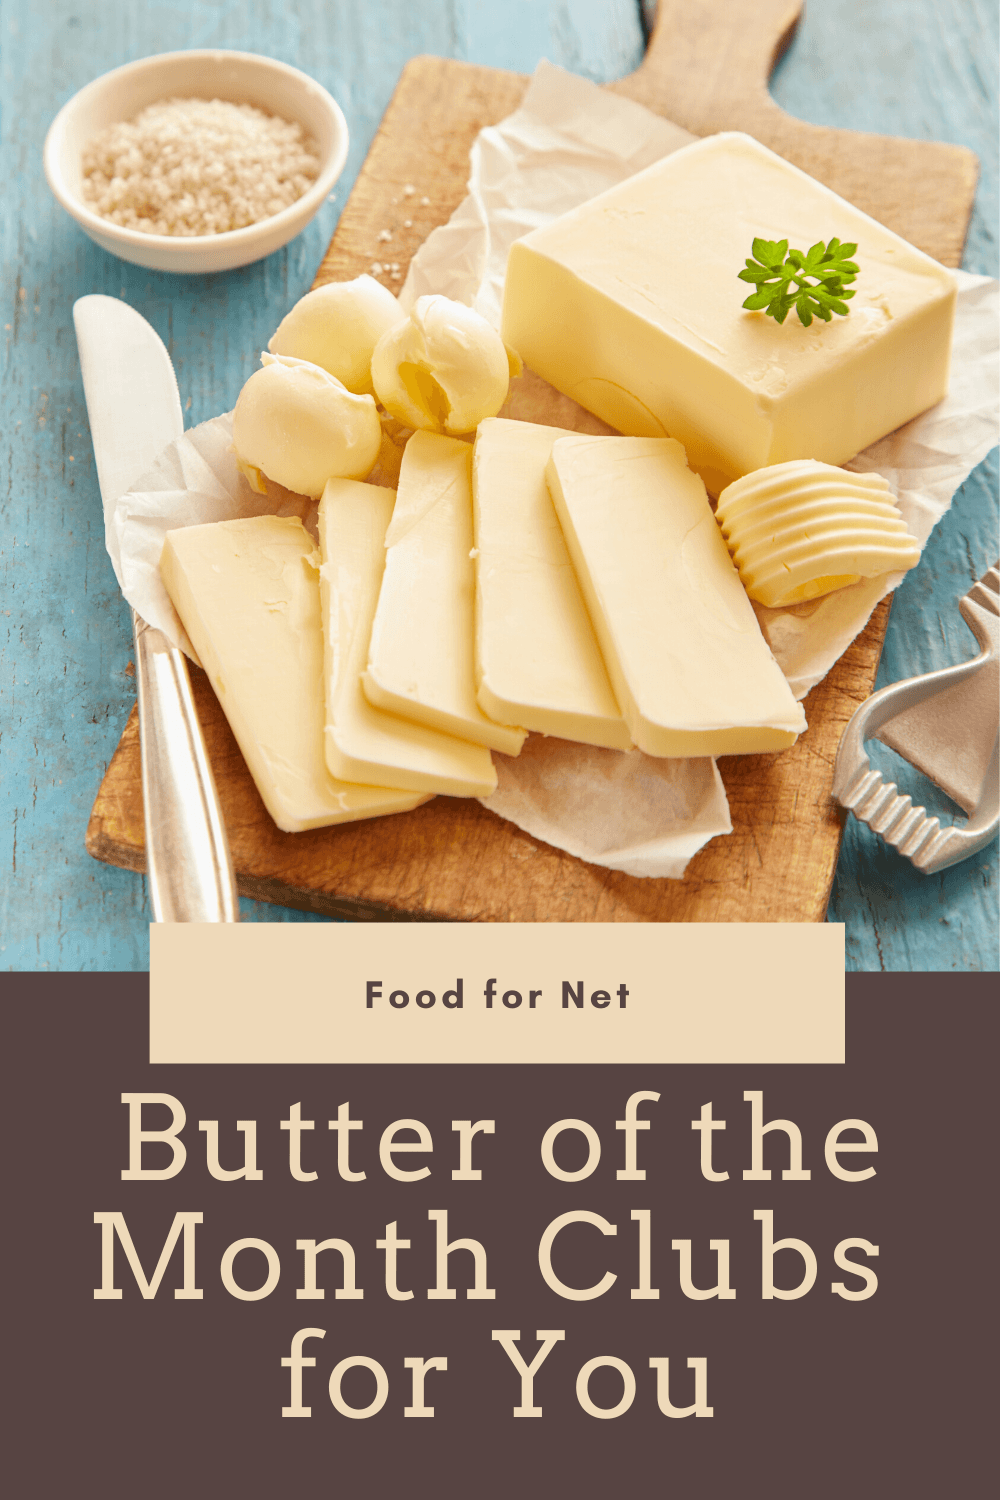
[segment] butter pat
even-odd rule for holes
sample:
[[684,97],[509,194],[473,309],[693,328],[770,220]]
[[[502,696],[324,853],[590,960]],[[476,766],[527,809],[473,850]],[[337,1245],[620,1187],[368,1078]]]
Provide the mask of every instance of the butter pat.
[[265,806],[279,828],[291,832],[407,810],[428,799],[426,795],[378,786],[350,785],[332,778],[325,765],[320,602],[314,543],[299,520],[268,515],[168,531],[160,564],[163,581],[214,688]]
[[888,482],[878,473],[857,474],[817,462],[801,461],[774,466],[748,475],[723,490],[715,513],[748,596],[770,607],[781,607],[815,598],[868,577],[909,570],[920,560],[920,546],[908,531]]
[[[506,273],[502,336],[539,375],[626,434],[678,438],[713,493],[749,471],[793,459],[813,458],[837,465],[938,401],[946,394],[955,286],[948,270],[746,135],[724,132],[684,148],[513,245]],[[793,312],[781,326],[763,313],[742,310],[749,287],[738,279],[755,236],[788,242],[804,251],[821,239],[856,243],[859,271],[849,315],[803,327]]]
[[254,470],[293,491],[318,500],[329,476],[365,477],[375,464],[382,440],[382,430],[373,396],[352,394],[340,381],[319,366],[290,356],[262,354],[262,367],[244,384],[233,413],[233,443],[240,465],[253,487],[264,494],[265,488]]
[[372,395],[371,361],[374,348],[382,336],[405,316],[392,293],[368,274],[347,282],[332,282],[311,291],[298,301],[282,321],[268,345],[271,354],[291,356],[320,366],[354,393]]
[[471,552],[473,544],[471,480],[472,446],[462,441],[420,431],[413,434],[405,448],[393,518],[385,538],[386,560],[363,684],[366,697],[376,707],[488,747],[516,756],[525,738],[525,730],[493,723],[477,704],[473,657],[475,576]]
[[702,480],[688,469],[681,444],[665,439],[567,437],[555,442],[547,471],[548,482],[619,704],[636,745],[650,755],[680,757],[775,751],[791,745],[807,723],[764,639],[712,513]]
[[631,737],[619,711],[546,484],[545,469],[555,440],[569,436],[565,429],[494,418],[481,423],[475,443],[473,478],[476,586],[476,676],[478,705],[494,720],[570,740],[617,749],[631,748]]
[[506,350],[494,328],[473,309],[438,294],[418,298],[408,318],[383,334],[371,357],[371,374],[376,394],[389,414],[416,429],[455,435],[473,432],[482,419],[496,415],[507,396],[510,378],[521,373],[520,361]]
[[326,707],[326,761],[331,772],[338,777],[458,796],[488,797],[498,781],[488,749],[378,710],[365,699],[361,684],[385,561],[384,540],[393,510],[394,491],[348,480],[330,480],[318,509],[322,560],[320,583],[324,638],[324,683]]

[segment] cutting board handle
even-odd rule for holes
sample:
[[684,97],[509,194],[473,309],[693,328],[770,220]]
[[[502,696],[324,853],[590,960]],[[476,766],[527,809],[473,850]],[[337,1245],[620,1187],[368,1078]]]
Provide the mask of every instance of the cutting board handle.
[[[791,41],[803,11],[803,0],[659,0],[644,62],[629,81],[654,98],[669,102],[670,118],[699,136],[724,128],[718,122],[723,114],[742,122],[770,113],[783,114],[768,93],[768,82],[775,65]],[[730,128],[747,128],[745,123]]]
[[977,157],[967,147],[835,129],[798,120],[781,109],[770,96],[767,83],[775,65],[793,37],[803,8],[803,0],[660,0],[644,63],[630,76],[609,86],[699,136],[727,130],[745,131],[947,266],[960,266],[978,171]]

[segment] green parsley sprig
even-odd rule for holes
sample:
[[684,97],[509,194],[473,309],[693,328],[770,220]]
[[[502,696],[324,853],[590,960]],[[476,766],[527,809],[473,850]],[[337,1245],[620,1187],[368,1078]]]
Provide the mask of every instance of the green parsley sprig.
[[781,324],[794,306],[802,324],[808,327],[815,316],[829,323],[834,312],[844,317],[850,312],[845,302],[856,294],[844,285],[854,280],[859,268],[851,258],[857,251],[856,243],[842,243],[834,236],[826,246],[820,241],[805,254],[795,249],[789,250],[787,239],[775,242],[755,237],[752,243],[753,258],[747,258],[745,269],[738,274],[741,280],[756,284],[759,289],[741,304],[747,310],[761,310]]

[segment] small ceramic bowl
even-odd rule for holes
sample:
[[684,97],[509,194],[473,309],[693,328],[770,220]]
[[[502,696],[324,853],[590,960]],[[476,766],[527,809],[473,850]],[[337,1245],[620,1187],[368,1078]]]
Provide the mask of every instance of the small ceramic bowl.
[[[72,97],[53,120],[44,145],[44,170],[54,196],[94,242],[122,259],[154,270],[199,274],[233,269],[256,261],[277,250],[301,232],[318,211],[342,171],[348,152],[348,128],[342,111],[331,95],[309,76],[286,64],[258,55],[232,51],[208,50],[167,53],[135,61],[97,78]],[[119,226],[97,214],[82,198],[82,154],[84,146],[108,125],[133,119],[144,107],[172,97],[217,99],[253,105],[281,118],[299,123],[317,143],[322,168],[316,181],[300,199],[277,214],[257,224],[218,234],[186,237],[147,234]]]

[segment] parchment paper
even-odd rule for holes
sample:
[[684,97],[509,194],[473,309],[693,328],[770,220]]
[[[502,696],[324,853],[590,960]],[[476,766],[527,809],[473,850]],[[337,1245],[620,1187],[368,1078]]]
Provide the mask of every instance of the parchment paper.
[[[412,262],[400,299],[406,305],[425,292],[440,292],[474,306],[498,327],[507,252],[513,240],[689,142],[693,137],[642,107],[542,62],[519,109],[499,125],[482,131],[472,147],[469,194],[446,225],[433,232]],[[499,789],[484,805],[529,833],[588,861],[639,876],[680,878],[688,859],[713,836],[731,831],[727,800],[714,761],[664,761],[635,752],[612,752],[531,735],[518,758],[496,755]],[[950,392],[943,403],[862,453],[845,468],[885,475],[896,494],[908,526],[923,546],[960,485],[998,441],[998,283],[956,271],[959,290]],[[223,415],[183,435],[106,515],[106,542],[123,593],[140,614],[194,658],[194,652],[160,582],[158,564],[165,531],[175,527],[270,512],[298,515],[312,527],[315,504],[270,484],[267,497],[253,493],[231,455],[231,417]],[[890,575],[781,611],[755,606],[764,634],[798,698],[806,696],[863,628],[876,604],[904,575]],[[590,432],[611,430],[528,371],[512,388],[504,415]]]

